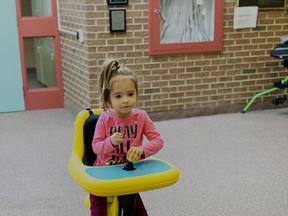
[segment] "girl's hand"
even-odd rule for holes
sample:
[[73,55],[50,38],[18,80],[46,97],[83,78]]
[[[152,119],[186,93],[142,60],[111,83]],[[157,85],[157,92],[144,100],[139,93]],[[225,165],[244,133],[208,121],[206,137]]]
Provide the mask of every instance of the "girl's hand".
[[122,133],[117,132],[113,134],[110,138],[113,145],[118,145],[122,143],[123,141],[123,137]]
[[139,147],[132,147],[132,149],[131,147],[127,153],[127,157],[128,161],[132,162],[136,162],[140,160],[143,153],[144,153],[142,149]]

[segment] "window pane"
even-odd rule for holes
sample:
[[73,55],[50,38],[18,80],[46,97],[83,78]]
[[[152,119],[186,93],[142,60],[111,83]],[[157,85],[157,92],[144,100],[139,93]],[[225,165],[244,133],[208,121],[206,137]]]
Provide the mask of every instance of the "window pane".
[[22,12],[22,16],[32,16],[36,17],[43,16],[52,16],[51,7],[51,0],[22,0],[21,2]]
[[214,40],[214,20],[215,0],[168,0],[159,0],[160,8],[160,44],[179,43],[205,42]]
[[35,88],[39,88],[56,87],[56,76],[54,56],[54,39],[51,37],[44,37],[40,38],[25,38],[24,41],[25,56],[26,68],[28,84],[28,89]]

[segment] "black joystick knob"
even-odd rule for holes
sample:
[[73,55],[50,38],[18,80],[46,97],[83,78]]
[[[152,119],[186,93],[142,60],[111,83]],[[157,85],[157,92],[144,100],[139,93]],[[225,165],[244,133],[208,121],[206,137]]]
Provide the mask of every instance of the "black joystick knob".
[[132,162],[128,161],[128,162],[125,166],[124,168],[123,166],[123,170],[130,171],[131,171],[135,170],[134,166]]

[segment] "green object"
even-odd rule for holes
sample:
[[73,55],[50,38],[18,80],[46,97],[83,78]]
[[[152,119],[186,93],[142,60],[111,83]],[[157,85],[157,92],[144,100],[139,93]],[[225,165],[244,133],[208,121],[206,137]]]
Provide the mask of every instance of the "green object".
[[[279,90],[281,88],[275,87],[272,88],[268,90],[263,91],[257,94],[250,100],[242,111],[242,113],[246,113],[247,111],[256,99],[260,96],[268,94],[275,91]],[[286,79],[281,80],[281,83],[284,84],[288,81],[288,77],[284,78]]]

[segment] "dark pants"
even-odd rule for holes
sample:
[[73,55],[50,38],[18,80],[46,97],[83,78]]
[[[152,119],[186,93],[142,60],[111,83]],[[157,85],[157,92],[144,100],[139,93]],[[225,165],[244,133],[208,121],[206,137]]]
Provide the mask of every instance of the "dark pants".
[[[90,194],[90,202],[91,206],[90,208],[91,212],[91,216],[107,216],[107,198],[105,197],[100,197]],[[134,215],[141,216],[148,216],[148,215],[142,200],[139,194],[137,194],[136,203],[136,214]]]

